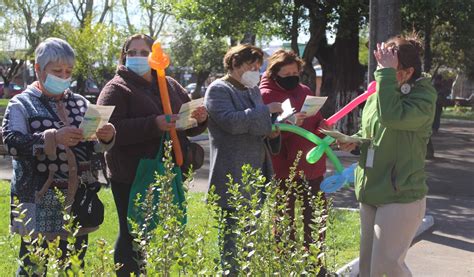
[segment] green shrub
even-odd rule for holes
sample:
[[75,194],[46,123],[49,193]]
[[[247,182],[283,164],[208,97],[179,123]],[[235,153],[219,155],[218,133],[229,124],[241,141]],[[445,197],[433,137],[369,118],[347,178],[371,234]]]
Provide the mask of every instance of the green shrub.
[[[221,266],[219,252],[223,250],[222,232],[225,222],[225,216],[231,216],[236,222],[236,228],[232,230],[236,238],[235,262],[240,275],[271,275],[294,276],[303,274],[316,275],[322,265],[333,270],[337,267],[337,257],[341,251],[335,229],[344,225],[344,218],[336,218],[341,215],[331,208],[330,200],[326,211],[319,195],[313,195],[312,200],[315,220],[312,226],[315,237],[327,230],[331,233],[325,243],[315,242],[308,248],[303,247],[302,199],[296,198],[296,215],[294,227],[290,226],[290,220],[285,210],[289,190],[282,191],[276,180],[266,180],[259,171],[247,165],[243,165],[241,183],[234,182],[230,175],[228,184],[230,197],[229,204],[233,208],[231,214],[227,214],[216,204],[219,198],[212,187],[207,196],[205,207],[200,210],[199,215],[189,216],[174,203],[171,182],[174,176],[171,169],[173,167],[169,143],[166,148],[165,159],[166,174],[158,176],[144,202],[135,204],[149,220],[157,213],[160,223],[154,230],[147,230],[146,224],[141,226],[134,224],[133,231],[135,238],[134,247],[141,252],[139,264],[146,274],[152,276],[165,276],[212,275],[229,273],[230,265]],[[80,268],[79,257],[82,249],[73,249],[78,226],[73,226],[72,219],[65,210],[66,228],[70,233],[68,240],[69,253],[65,261],[59,261],[60,254],[57,250],[58,240],[45,243],[41,236],[35,239],[27,237],[22,238],[32,242],[30,258],[36,264],[28,271],[40,273],[47,269],[53,276],[88,275],[113,276],[115,269],[121,265],[114,265],[112,261],[110,243],[103,239],[95,240],[95,247],[90,247],[86,256],[94,256],[94,263],[86,267],[86,273]],[[352,251],[356,254],[358,241],[353,239],[359,226],[354,226],[345,234],[353,236],[342,243],[352,243],[356,245]],[[294,180],[296,167],[299,156],[286,183],[287,188],[299,190]],[[196,203],[194,194],[186,194],[186,202]],[[159,200],[157,204],[153,204],[154,190],[159,191]],[[191,218],[187,224],[181,224],[184,216]],[[333,224],[333,220],[343,220],[339,225]],[[14,238],[11,242],[13,248],[17,248]],[[296,233],[294,239],[290,239],[292,232]],[[349,249],[355,246],[343,245]],[[188,211],[197,207],[188,207]],[[354,257],[349,254],[348,260]],[[21,206],[17,212],[21,213]],[[191,180],[192,175],[185,184]]]

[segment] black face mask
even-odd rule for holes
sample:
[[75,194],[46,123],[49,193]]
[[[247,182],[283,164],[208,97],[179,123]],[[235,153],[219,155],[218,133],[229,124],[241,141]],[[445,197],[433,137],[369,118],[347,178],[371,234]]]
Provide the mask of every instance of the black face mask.
[[299,76],[295,76],[281,77],[277,75],[275,79],[276,82],[283,88],[287,90],[291,90],[295,88],[296,88],[299,83]]

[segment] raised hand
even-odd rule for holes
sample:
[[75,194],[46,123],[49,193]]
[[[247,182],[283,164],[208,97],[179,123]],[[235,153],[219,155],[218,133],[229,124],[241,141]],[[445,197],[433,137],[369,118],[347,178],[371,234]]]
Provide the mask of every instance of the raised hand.
[[374,55],[377,61],[379,69],[380,68],[391,68],[398,69],[398,54],[396,49],[386,47],[385,43],[377,43],[377,48],[378,49],[374,50]]

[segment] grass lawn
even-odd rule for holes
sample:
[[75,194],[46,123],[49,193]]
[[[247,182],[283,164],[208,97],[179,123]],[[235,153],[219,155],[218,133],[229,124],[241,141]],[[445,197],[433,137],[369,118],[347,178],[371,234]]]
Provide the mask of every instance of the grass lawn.
[[[327,244],[330,249],[327,258],[327,264],[328,268],[334,271],[348,262],[358,256],[359,242],[359,214],[354,212],[337,210],[335,215],[336,221],[334,227],[329,229],[337,230],[337,232],[328,232],[327,237]],[[19,237],[16,235],[10,235],[8,230],[9,218],[10,187],[8,183],[0,180],[0,251],[2,257],[0,261],[0,271],[2,276],[13,276],[17,268],[16,257],[18,253],[19,243]],[[100,198],[104,203],[106,216],[104,221],[99,230],[89,235],[89,242],[90,246],[86,256],[86,273],[87,271],[87,266],[99,262],[94,256],[96,252],[96,240],[103,239],[106,241],[108,249],[112,250],[114,242],[118,232],[117,217],[111,191],[110,189],[102,189],[100,193]],[[207,216],[203,193],[191,193],[188,209],[188,227],[202,229]],[[209,244],[210,252],[216,259],[218,258],[217,237],[217,231],[213,229],[213,236],[217,242]],[[109,256],[112,264],[113,262],[113,257],[110,250]]]
[[473,120],[474,120],[474,110],[470,107],[446,107],[445,109],[444,107],[442,114],[442,118],[452,119]]

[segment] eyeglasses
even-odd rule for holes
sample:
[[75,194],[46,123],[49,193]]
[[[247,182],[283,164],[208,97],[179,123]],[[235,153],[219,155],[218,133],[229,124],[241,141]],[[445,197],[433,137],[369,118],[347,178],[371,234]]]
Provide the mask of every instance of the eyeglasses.
[[150,51],[144,50],[127,50],[126,53],[127,55],[132,57],[136,56],[147,57],[150,53]]

